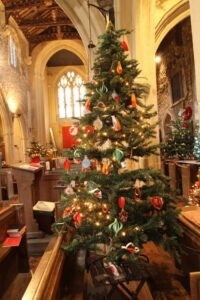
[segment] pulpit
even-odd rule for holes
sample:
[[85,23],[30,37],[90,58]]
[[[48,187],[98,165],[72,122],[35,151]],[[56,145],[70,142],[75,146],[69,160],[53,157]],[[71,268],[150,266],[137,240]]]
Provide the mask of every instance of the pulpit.
[[21,164],[11,165],[12,169],[13,175],[16,181],[18,188],[19,199],[24,205],[25,220],[27,229],[27,237],[31,238],[32,237],[41,237],[43,234],[39,231],[37,222],[34,218],[33,213],[33,207],[39,199],[40,197],[40,187],[39,183],[43,173],[43,169],[41,166],[37,167],[33,167],[27,164],[28,165],[22,164]]

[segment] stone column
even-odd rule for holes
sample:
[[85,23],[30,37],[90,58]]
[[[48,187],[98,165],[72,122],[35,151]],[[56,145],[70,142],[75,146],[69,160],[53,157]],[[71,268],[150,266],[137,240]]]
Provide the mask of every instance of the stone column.
[[[130,37],[127,37],[129,48],[129,53],[131,58],[135,58],[139,63],[139,67],[142,71],[137,80],[140,84],[145,84],[149,90],[149,94],[145,100],[147,104],[154,104],[154,111],[157,111],[157,99],[156,76],[156,69],[154,57],[155,57],[155,26],[154,22],[155,18],[155,0],[128,0],[124,1],[116,0],[115,2],[116,20],[116,28],[124,28],[132,30]],[[158,156],[153,156],[148,159],[148,165],[156,168],[160,168],[160,160]],[[159,138],[159,131],[157,127],[157,134],[156,138],[151,142],[157,145]],[[153,123],[157,122],[157,116],[149,121]],[[143,164],[143,159],[140,163]]]
[[195,67],[195,71],[196,91],[196,95],[198,106],[198,115],[196,116],[198,121],[200,120],[199,115],[200,117],[200,84],[199,86],[200,78],[200,35],[199,37],[200,19],[199,15],[200,7],[200,1],[198,0],[189,0],[190,4],[191,20],[192,33],[193,43],[194,59]]

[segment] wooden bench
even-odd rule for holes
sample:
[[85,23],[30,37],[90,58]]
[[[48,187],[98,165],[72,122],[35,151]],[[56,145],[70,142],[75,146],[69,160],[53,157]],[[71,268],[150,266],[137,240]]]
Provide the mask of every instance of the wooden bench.
[[52,238],[47,247],[31,280],[21,300],[59,300],[63,298],[63,295],[73,295],[70,299],[83,300],[83,282],[85,263],[84,256],[82,261],[80,255],[79,257],[71,256],[67,256],[61,248],[62,241],[65,237],[62,233],[61,235],[52,237]]
[[28,258],[26,236],[25,227],[24,225],[20,231],[22,238],[19,247],[2,247],[2,242],[6,239],[8,226],[15,224],[20,224],[19,219],[19,207],[15,206],[2,206],[0,209],[0,281],[1,285],[0,294],[0,299],[16,299],[11,296],[13,288],[16,282],[21,291],[15,289],[15,293],[23,295],[23,293],[26,287],[25,282],[28,284],[30,278]]

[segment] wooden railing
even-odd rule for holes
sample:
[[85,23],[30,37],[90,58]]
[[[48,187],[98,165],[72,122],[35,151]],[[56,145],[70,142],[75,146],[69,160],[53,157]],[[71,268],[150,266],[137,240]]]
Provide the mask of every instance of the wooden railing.
[[50,242],[45,252],[42,257],[38,266],[27,288],[25,293],[22,298],[22,300],[39,300],[46,299],[50,300],[56,299],[56,296],[59,291],[59,282],[61,275],[64,263],[65,256],[63,251],[60,247],[63,239],[63,235],[53,238]]
[[[61,300],[66,292],[72,294],[72,298],[69,299],[83,300],[84,273],[85,263],[84,256],[82,255],[83,260],[80,266],[80,257],[73,256],[69,256],[61,249],[61,245],[63,241],[71,240],[69,236],[66,237],[65,234],[60,234],[59,236],[53,237],[46,249],[34,274],[21,300]],[[72,291],[70,286],[73,280],[74,288]],[[77,269],[77,272],[73,271]]]

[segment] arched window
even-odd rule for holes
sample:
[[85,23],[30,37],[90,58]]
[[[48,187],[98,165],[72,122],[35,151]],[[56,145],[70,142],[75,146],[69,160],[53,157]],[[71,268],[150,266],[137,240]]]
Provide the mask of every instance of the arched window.
[[13,40],[12,36],[9,36],[9,57],[10,65],[16,68],[17,66],[17,54],[15,41]]
[[58,100],[59,114],[59,118],[67,118],[80,117],[83,115],[84,107],[80,100],[83,99],[85,91],[84,85],[84,82],[80,75],[79,75],[72,71],[68,71],[67,73],[60,78],[58,85]]

